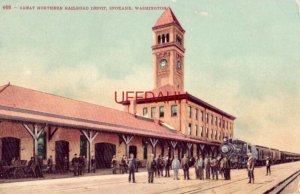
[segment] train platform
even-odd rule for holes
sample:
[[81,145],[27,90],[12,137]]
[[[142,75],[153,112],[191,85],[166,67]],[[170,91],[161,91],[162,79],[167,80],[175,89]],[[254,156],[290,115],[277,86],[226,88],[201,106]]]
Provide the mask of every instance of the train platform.
[[[136,183],[128,183],[128,174],[120,175],[107,175],[75,177],[70,178],[52,179],[6,183],[0,184],[0,193],[6,194],[15,193],[13,194],[40,193],[65,193],[118,194],[166,194],[183,193],[187,194],[208,193],[220,193],[224,194],[229,193],[238,193],[243,194],[248,193],[257,194],[264,193],[277,186],[296,172],[300,170],[300,162],[291,162],[272,166],[272,172],[271,176],[265,176],[266,171],[264,167],[256,168],[255,171],[255,184],[248,184],[247,172],[245,169],[235,170],[231,170],[231,180],[225,180],[221,177],[218,181],[214,180],[195,180],[194,168],[190,168],[190,176],[192,180],[183,180],[183,172],[180,170],[180,180],[173,180],[173,178],[167,178],[163,177],[154,179],[154,184],[147,184],[147,172],[140,172],[136,174]],[[298,188],[294,188],[296,194]]]

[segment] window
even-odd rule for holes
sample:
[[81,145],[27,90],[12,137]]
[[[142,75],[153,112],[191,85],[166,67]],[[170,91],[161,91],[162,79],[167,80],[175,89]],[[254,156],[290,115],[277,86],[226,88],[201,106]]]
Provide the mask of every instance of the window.
[[177,116],[177,105],[172,105],[171,108],[171,116]]
[[201,121],[204,121],[204,114],[202,110],[201,113]]
[[213,136],[214,132],[215,131],[211,130],[210,138],[213,139]]
[[163,33],[162,38],[162,43],[165,43],[165,35]]
[[164,106],[160,106],[159,109],[159,117],[164,117]]
[[208,139],[209,135],[209,130],[210,129],[206,128],[206,136]]
[[218,119],[219,118],[215,117],[215,124],[217,127],[217,123]]
[[177,42],[180,46],[182,43],[182,41],[181,36],[180,38],[177,34],[176,37],[176,44]]
[[201,130],[201,135],[200,133],[201,137],[203,137],[203,129],[204,129],[202,125]]
[[169,42],[169,34],[166,34],[166,42]]
[[38,146],[37,144],[38,154],[40,157],[41,155],[43,159],[46,159],[46,141],[47,143],[46,138],[46,132],[43,132],[38,139],[37,142]]
[[147,159],[148,152],[147,148],[147,144],[145,143],[143,143],[143,159]]
[[216,131],[215,131],[215,139],[217,140],[218,139],[217,134],[218,136],[218,132]]
[[198,136],[198,125],[195,125],[195,136]]
[[191,123],[189,123],[188,128],[188,135],[191,135]]
[[156,107],[151,107],[151,118],[155,118]]
[[84,135],[80,135],[80,155],[83,156],[87,156],[87,140],[85,136]]
[[213,126],[213,115],[211,115],[211,123]]
[[221,118],[219,118],[219,127],[221,127]]
[[210,114],[206,113],[206,123],[209,123],[209,115]]
[[195,118],[197,121],[198,117],[198,109],[195,109]]
[[192,107],[190,105],[188,108],[189,116],[190,119],[192,116]]
[[162,43],[161,42],[161,36],[159,34],[158,39],[158,44]]
[[223,128],[225,128],[225,120],[223,120]]
[[144,109],[143,107],[143,116],[147,116],[148,112],[148,110],[146,106]]

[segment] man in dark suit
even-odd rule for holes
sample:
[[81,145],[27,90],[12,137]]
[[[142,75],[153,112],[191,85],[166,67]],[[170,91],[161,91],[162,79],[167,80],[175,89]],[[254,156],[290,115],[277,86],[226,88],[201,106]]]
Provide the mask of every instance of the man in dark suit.
[[131,176],[134,184],[135,182],[135,174],[137,163],[136,164],[136,159],[135,159],[133,154],[131,152],[130,157],[128,160],[128,163],[129,177],[128,181],[131,182]]
[[75,152],[73,159],[72,160],[72,164],[74,172],[74,176],[78,176],[78,172],[79,168],[78,170],[79,164],[79,158],[78,158],[76,153]]
[[184,156],[181,161],[181,166],[184,172],[184,179],[190,180],[189,173],[189,160],[186,155],[185,153]]
[[154,176],[154,172],[156,167],[156,161],[154,159],[154,154],[151,154],[149,159],[147,161],[146,166],[148,173],[148,183],[153,183]]

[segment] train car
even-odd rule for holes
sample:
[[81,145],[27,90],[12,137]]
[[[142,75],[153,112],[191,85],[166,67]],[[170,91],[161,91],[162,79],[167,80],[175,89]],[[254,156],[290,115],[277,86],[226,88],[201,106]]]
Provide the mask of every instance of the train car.
[[256,164],[259,165],[265,165],[265,162],[268,157],[274,165],[281,162],[281,154],[280,150],[263,146],[257,145],[256,146],[258,154],[258,159],[256,160]]
[[299,161],[300,159],[300,154],[293,153],[285,151],[281,151],[281,161],[282,163],[289,162]]
[[271,148],[270,147],[271,151],[271,159],[273,163],[273,164],[277,164],[281,162],[281,154],[280,150]]

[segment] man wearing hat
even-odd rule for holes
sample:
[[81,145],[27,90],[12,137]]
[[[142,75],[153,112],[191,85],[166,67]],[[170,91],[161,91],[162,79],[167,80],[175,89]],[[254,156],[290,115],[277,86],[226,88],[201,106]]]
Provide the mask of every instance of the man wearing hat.
[[247,166],[248,174],[249,182],[247,183],[252,183],[250,182],[254,183],[254,172],[255,162],[255,158],[251,155],[253,154],[249,153],[247,154],[249,158],[248,157]]
[[147,161],[146,166],[148,173],[148,183],[153,183],[154,175],[153,177],[156,166],[156,162],[154,158],[154,154],[151,154],[149,159]]
[[73,159],[72,160],[72,164],[74,172],[74,176],[78,176],[79,174],[79,158],[78,158],[76,153],[75,152]]
[[266,160],[266,176],[271,175],[271,161],[269,157],[267,157]]

